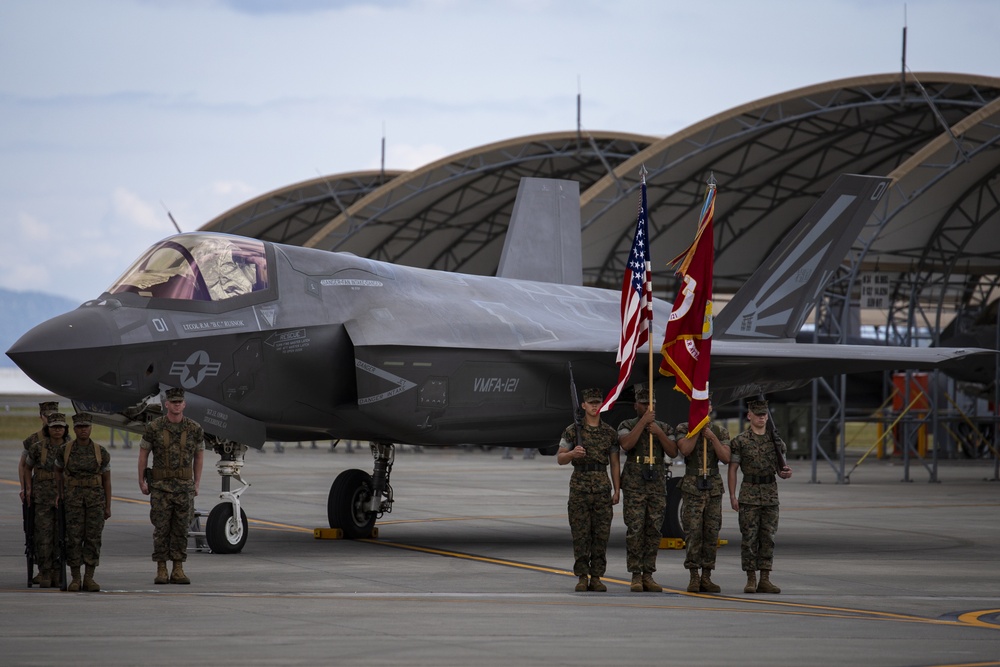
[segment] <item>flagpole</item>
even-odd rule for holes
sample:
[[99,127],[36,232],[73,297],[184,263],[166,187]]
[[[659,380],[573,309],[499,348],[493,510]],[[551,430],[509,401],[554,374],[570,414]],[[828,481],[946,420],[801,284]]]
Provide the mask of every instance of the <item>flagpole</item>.
[[[652,410],[655,406],[655,399],[653,391],[654,368],[653,359],[653,321],[652,304],[650,304],[650,314],[647,326],[648,337],[647,341],[648,349],[648,376],[647,385],[649,398],[648,409]],[[653,467],[654,437],[651,429],[648,435],[648,459],[650,467]],[[649,287],[649,298],[652,299],[652,264],[650,260],[650,269],[647,276]],[[647,257],[651,259],[651,238],[648,232],[648,210],[647,212]],[[647,170],[643,164],[640,170],[641,184],[645,187]]]

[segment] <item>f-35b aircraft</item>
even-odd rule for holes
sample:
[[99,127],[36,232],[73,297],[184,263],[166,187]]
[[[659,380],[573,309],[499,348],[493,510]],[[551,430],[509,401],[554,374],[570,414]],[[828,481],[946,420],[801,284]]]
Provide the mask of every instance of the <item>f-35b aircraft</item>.
[[[573,416],[567,389],[571,363],[577,386],[610,388],[618,378],[615,359],[620,334],[619,291],[582,287],[578,183],[530,178],[522,181],[496,278],[406,267],[344,254],[213,233],[187,233],[166,238],[149,249],[101,296],[31,329],[7,353],[35,382],[102,417],[106,424],[137,430],[160,413],[159,394],[166,387],[184,387],[188,403],[186,414],[202,424],[220,458],[223,500],[209,514],[205,534],[215,553],[241,551],[249,532],[239,496],[247,488],[240,475],[246,446],[261,448],[266,438],[285,441],[335,439],[370,441],[374,471],[345,470],[335,480],[327,498],[330,527],[341,528],[348,538],[369,537],[378,517],[392,509],[391,475],[395,443],[427,446],[470,444],[551,448]],[[874,369],[931,368],[956,363],[993,364],[973,350],[804,345],[793,341],[832,270],[841,261],[888,183],[884,178],[841,176],[716,319],[711,375],[716,403],[794,386],[814,377]],[[657,300],[654,305],[654,326],[665,327],[671,304]],[[244,486],[232,492],[233,477]]]

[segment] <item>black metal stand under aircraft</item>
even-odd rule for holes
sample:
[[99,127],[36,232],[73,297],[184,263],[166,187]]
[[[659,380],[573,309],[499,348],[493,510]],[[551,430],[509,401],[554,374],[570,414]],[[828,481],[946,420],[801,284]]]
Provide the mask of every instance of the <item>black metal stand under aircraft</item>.
[[[297,441],[333,438],[369,441],[374,458],[374,471],[344,470],[333,483],[328,498],[330,527],[341,528],[348,538],[369,537],[377,518],[393,509],[390,481],[395,443],[433,446],[471,444],[551,448],[573,416],[567,395],[571,362],[577,386],[610,388],[616,380],[620,292],[582,286],[578,184],[569,181],[523,179],[496,278],[393,265],[343,253],[280,245],[236,236],[202,233],[174,235],[152,246],[102,296],[31,329],[6,354],[41,386],[73,401],[77,409],[101,414],[103,423],[137,430],[160,413],[158,395],[163,387],[184,387],[188,414],[203,425],[219,458],[223,502],[213,509],[206,526],[208,546],[215,552],[240,552],[248,535],[240,495],[248,486],[240,477],[246,446],[261,447],[266,439]],[[843,175],[777,248],[715,321],[711,379],[717,403],[799,384],[815,377],[864,370],[936,367],[955,363],[994,364],[981,350],[806,345],[793,342],[832,269],[846,252],[881,195],[888,179]],[[666,324],[670,303],[657,299],[653,322]],[[644,364],[636,363],[635,381],[642,381]],[[658,396],[669,391],[666,382],[655,384]],[[231,478],[244,485],[231,491]]]

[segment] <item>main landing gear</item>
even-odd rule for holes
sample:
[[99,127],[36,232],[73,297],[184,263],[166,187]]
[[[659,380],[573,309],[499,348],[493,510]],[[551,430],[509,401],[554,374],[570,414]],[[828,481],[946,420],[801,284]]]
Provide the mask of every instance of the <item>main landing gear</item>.
[[371,450],[374,460],[374,468],[372,476],[363,470],[349,469],[341,472],[333,482],[328,498],[328,516],[330,527],[342,529],[344,537],[351,539],[368,538],[372,535],[376,520],[384,514],[392,511],[393,495],[389,479],[394,457],[394,445],[390,443],[371,443]]
[[[230,440],[222,440],[206,433],[206,442],[221,457],[217,464],[217,470],[222,479],[222,490],[219,497],[222,501],[211,510],[205,526],[205,538],[212,552],[222,554],[231,554],[241,552],[248,538],[248,523],[246,515],[240,506],[240,496],[251,485],[241,479],[241,473],[247,446]],[[231,491],[231,479],[234,479],[242,485],[239,489]]]

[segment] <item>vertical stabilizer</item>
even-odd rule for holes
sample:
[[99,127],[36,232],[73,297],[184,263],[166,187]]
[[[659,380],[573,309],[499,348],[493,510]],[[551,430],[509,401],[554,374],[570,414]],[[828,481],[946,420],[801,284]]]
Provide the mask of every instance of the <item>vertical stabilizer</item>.
[[816,305],[822,291],[860,233],[891,181],[890,178],[844,174],[840,176],[775,249],[714,320],[714,338],[794,339],[809,313]]
[[582,286],[582,253],[579,184],[574,181],[525,177],[521,179],[497,273],[498,277],[519,279]]

